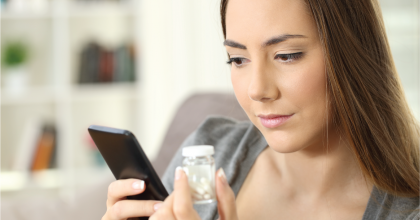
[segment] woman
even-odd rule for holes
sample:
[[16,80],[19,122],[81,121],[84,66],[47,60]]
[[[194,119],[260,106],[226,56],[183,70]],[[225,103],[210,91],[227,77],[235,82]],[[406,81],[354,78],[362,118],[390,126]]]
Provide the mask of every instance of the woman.
[[156,219],[258,219],[419,219],[419,128],[407,105],[390,53],[377,0],[343,0],[339,1],[325,0],[222,0],[221,5],[222,26],[231,70],[231,78],[236,97],[252,122],[238,122],[225,118],[209,118],[182,145],[210,144],[215,146],[217,167],[221,167],[216,174],[217,204],[193,207],[185,173],[175,167],[181,165],[182,156],[177,152],[162,180],[171,194],[163,203],[156,201],[134,201],[122,200],[126,196],[141,193],[144,189],[144,183],[139,180],[120,180],[111,184],[108,193],[107,212],[102,219],[124,219],[137,216],[149,216]]

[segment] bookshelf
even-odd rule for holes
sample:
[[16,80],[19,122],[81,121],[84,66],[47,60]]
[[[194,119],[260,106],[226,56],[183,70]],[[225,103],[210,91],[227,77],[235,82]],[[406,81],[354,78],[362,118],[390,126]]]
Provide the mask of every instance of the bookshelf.
[[[96,42],[108,50],[128,43],[135,45],[136,54],[138,54],[139,37],[137,37],[139,1],[100,1],[88,2],[72,0],[51,0],[42,11],[14,11],[5,7],[1,9],[2,45],[13,39],[24,41],[30,49],[30,59],[26,66],[29,76],[28,84],[18,91],[11,91],[2,81],[1,92],[1,151],[1,168],[0,177],[2,181],[0,189],[2,196],[13,197],[25,194],[38,194],[47,192],[52,195],[71,201],[75,191],[100,179],[112,175],[106,166],[97,165],[96,151],[89,146],[87,128],[92,123],[129,129],[136,133],[139,129],[136,117],[137,108],[141,98],[139,94],[140,84],[139,80],[129,82],[79,83],[80,55],[82,49],[88,42]],[[53,123],[58,133],[57,144],[57,167],[34,172],[15,169],[17,149],[21,147],[22,132],[32,119]],[[135,78],[140,79],[140,68],[136,68]],[[134,62],[137,67],[140,58],[135,57]]]

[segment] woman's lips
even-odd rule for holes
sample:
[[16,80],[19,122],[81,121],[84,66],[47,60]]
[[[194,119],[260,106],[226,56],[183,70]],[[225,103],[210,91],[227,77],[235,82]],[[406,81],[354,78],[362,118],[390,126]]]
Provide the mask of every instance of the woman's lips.
[[289,115],[258,115],[259,119],[260,117],[261,124],[265,127],[270,128],[274,128],[279,126],[285,123],[289,118],[293,116],[293,114]]

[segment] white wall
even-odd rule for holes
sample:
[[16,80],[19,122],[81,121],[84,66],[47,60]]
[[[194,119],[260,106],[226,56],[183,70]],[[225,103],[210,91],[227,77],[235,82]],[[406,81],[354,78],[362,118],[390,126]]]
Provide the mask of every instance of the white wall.
[[420,1],[408,0],[395,1],[393,0],[380,0],[383,16],[389,42],[395,63],[397,69],[404,89],[407,100],[416,118],[420,121],[420,59],[419,55],[420,45],[420,22],[420,17],[419,13],[420,9]]

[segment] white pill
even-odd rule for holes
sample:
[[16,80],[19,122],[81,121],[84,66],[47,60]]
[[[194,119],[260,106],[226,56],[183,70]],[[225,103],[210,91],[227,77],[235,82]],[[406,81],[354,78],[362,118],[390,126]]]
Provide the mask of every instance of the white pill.
[[210,190],[210,185],[209,184],[204,184],[202,187],[205,191],[209,192]]
[[200,182],[204,184],[208,184],[209,182],[209,180],[207,178],[203,177],[201,179],[200,177]]
[[207,194],[206,193],[203,197],[205,198],[203,199],[210,199],[211,197],[211,195]]
[[200,187],[196,187],[195,190],[197,193],[202,195],[206,193],[206,191]]

